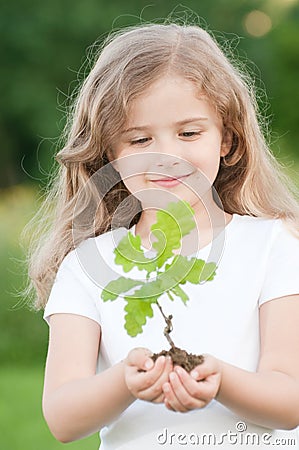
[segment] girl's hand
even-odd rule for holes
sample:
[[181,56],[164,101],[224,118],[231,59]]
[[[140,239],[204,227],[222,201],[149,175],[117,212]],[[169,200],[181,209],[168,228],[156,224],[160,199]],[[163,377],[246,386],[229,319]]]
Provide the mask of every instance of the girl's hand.
[[168,381],[170,373],[173,369],[171,358],[160,356],[154,363],[150,356],[152,353],[148,350],[144,348],[137,348],[130,351],[124,362],[125,366],[125,380],[128,388],[134,397],[156,403],[162,403],[164,400],[164,394],[162,388],[163,385]]
[[180,367],[176,366],[169,376],[169,381],[163,384],[163,390],[165,397],[164,403],[168,409],[181,412],[186,412],[193,409],[205,407],[210,401],[216,397],[220,386],[221,378],[221,366],[220,361],[210,355],[206,355],[203,363],[192,370],[190,374]]

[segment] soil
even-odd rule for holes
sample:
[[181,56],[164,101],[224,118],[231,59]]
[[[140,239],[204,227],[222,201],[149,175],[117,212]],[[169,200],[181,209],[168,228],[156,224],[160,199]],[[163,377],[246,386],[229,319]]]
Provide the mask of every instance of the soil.
[[155,353],[151,356],[154,362],[160,356],[171,356],[174,366],[178,365],[185,369],[187,372],[191,372],[194,368],[204,362],[204,355],[196,355],[186,352],[186,351],[176,347],[171,347],[169,351],[163,350],[159,353]]

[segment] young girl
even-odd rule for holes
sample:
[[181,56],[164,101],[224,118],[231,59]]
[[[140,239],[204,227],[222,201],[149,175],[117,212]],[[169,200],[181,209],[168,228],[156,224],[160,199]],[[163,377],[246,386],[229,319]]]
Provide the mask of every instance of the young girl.
[[[299,442],[296,429],[299,423],[299,281],[298,272],[299,250],[299,207],[276,161],[267,147],[257,120],[257,109],[249,81],[227,59],[209,34],[199,27],[169,24],[139,26],[120,31],[108,39],[80,92],[74,108],[66,145],[57,156],[60,166],[57,180],[41,212],[43,222],[47,213],[56,213],[49,232],[43,236],[31,258],[30,276],[37,293],[37,305],[45,308],[45,318],[51,328],[44,387],[43,408],[45,418],[53,435],[62,442],[73,441],[101,429],[101,450],[174,448],[270,448],[294,449]],[[162,297],[161,301],[166,311],[173,315],[173,339],[177,345],[193,353],[205,353],[205,362],[188,373],[163,356],[154,363],[149,355],[165,347],[162,321],[157,313],[146,323],[143,333],[132,339],[124,329],[124,299],[104,303],[101,299],[102,288],[116,275],[127,275],[115,264],[113,251],[125,226],[141,237],[143,248],[151,248],[150,226],[156,221],[156,211],[175,199],[188,201],[195,212],[199,243],[186,235],[186,253],[207,260],[213,249],[218,267],[213,281],[198,285],[187,283],[184,287],[190,299],[186,306],[178,299],[171,303]],[[136,278],[144,275],[136,269]]]

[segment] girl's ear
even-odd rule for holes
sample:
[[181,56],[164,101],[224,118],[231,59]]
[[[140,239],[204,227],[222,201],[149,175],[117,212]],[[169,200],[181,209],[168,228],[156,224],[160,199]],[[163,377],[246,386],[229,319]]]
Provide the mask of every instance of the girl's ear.
[[222,156],[222,157],[227,155],[231,149],[233,140],[233,132],[230,130],[224,127],[222,140],[221,147],[220,156]]

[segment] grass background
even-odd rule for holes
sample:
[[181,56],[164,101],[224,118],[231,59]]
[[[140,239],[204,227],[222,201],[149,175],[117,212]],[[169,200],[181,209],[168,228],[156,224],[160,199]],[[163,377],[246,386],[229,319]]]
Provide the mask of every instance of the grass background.
[[[42,417],[41,405],[43,374],[47,348],[48,328],[42,317],[42,312],[34,312],[15,294],[23,287],[26,274],[26,268],[24,264],[25,250],[20,246],[19,237],[22,230],[38,207],[38,195],[36,187],[28,185],[18,185],[0,192],[0,326],[0,450],[58,450],[62,448],[82,450],[96,450],[99,446],[99,436],[95,435],[77,442],[66,444],[62,444],[56,441],[49,431]],[[289,165],[288,173],[298,186],[299,161]]]
[[50,433],[43,419],[41,409],[41,401],[43,378],[43,365],[39,367],[5,366],[0,369],[0,422],[1,426],[0,439],[0,448],[4,450],[61,450],[62,448],[71,450],[80,450],[97,449],[99,446],[99,439],[97,435],[72,443],[64,444],[57,442]]
[[99,446],[99,438],[97,434],[88,438],[73,443],[63,444],[56,441],[49,431],[42,415],[41,404],[43,381],[43,373],[47,349],[48,327],[42,318],[42,312],[36,312],[29,308],[16,294],[24,285],[25,275],[24,256],[19,237],[24,226],[33,214],[37,207],[37,192],[35,186],[18,186],[0,192],[0,328],[0,450],[58,450],[62,448],[72,450],[96,450]]

